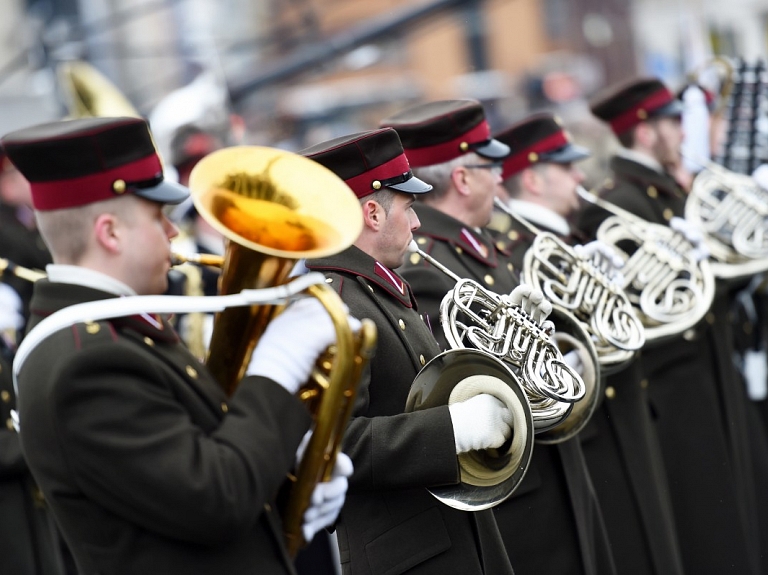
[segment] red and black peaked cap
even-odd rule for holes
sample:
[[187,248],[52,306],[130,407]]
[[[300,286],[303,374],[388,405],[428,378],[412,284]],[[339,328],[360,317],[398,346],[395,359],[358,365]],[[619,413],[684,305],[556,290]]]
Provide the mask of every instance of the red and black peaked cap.
[[540,113],[528,117],[494,136],[497,139],[510,147],[510,154],[503,161],[502,179],[506,179],[520,172],[529,166],[544,162],[566,164],[590,157],[590,152],[586,148],[575,145],[571,142],[571,136],[562,126],[558,118],[549,113]]
[[405,155],[397,133],[391,127],[377,130],[356,133],[326,141],[300,151],[299,154],[309,158],[329,169],[344,180],[358,198],[363,198],[385,187],[409,194],[422,194],[432,190],[432,186],[413,176],[408,160]]
[[492,160],[500,160],[510,152],[507,146],[491,138],[490,131],[482,105],[474,100],[447,100],[420,104],[402,111],[381,121],[380,126],[394,128],[399,134],[403,147],[411,165],[416,168],[444,163],[471,152]]
[[7,134],[0,141],[10,160],[30,183],[34,207],[38,210],[52,210],[76,207],[132,193],[149,200],[172,204],[181,202],[190,195],[188,189],[178,184],[164,180],[162,166],[146,121],[140,118],[107,118],[100,117],[55,122],[34,126]]
[[640,123],[649,119],[663,117],[680,117],[683,110],[683,105],[667,87],[659,80],[655,78],[637,78],[620,84],[609,87],[594,97],[590,103],[590,109],[595,116],[608,123],[617,135],[627,131]]

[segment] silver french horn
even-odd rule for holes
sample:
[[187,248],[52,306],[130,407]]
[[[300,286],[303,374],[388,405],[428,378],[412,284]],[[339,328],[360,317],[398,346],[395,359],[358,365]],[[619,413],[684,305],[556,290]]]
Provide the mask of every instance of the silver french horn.
[[552,304],[574,315],[583,322],[594,343],[603,373],[616,372],[633,359],[645,342],[644,327],[622,286],[616,280],[622,276],[610,275],[612,265],[600,253],[586,259],[579,256],[573,248],[551,233],[540,230],[523,218],[516,214],[498,198],[494,201],[497,207],[531,231],[536,237],[524,256],[523,281],[542,291]]
[[[554,336],[555,328],[553,321],[528,316],[509,295],[492,292],[473,280],[459,277],[412,242],[410,249],[456,281],[454,288],[446,294],[440,305],[440,322],[451,349],[477,349],[501,361],[517,375],[526,394],[532,412],[533,426],[537,441],[543,443],[557,443],[571,438],[583,428],[597,405],[599,381],[597,354],[590,336],[572,315],[569,319],[569,331],[576,332],[580,348],[588,354],[594,372],[588,383],[566,362]],[[557,315],[562,318],[571,315],[561,311]]]
[[636,310],[644,326],[646,341],[659,341],[676,335],[692,327],[702,319],[709,309],[714,298],[715,286],[714,276],[707,260],[694,257],[692,243],[681,233],[669,227],[649,222],[579,187],[578,192],[582,199],[599,206],[612,214],[598,227],[597,239],[611,246],[625,262],[622,268],[623,288]]

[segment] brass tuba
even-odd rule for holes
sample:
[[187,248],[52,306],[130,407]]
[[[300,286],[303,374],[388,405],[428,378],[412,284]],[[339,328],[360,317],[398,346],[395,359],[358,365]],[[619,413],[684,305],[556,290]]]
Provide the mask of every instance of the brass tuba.
[[714,298],[715,286],[714,276],[707,260],[696,261],[691,255],[692,245],[682,234],[666,226],[649,222],[598,197],[580,186],[576,189],[581,198],[612,213],[598,228],[597,239],[613,247],[625,261],[622,271],[624,282],[623,287],[644,324],[646,341],[660,341],[678,334],[692,327],[702,319],[709,309]]
[[64,62],[57,66],[57,77],[70,117],[75,118],[120,116],[140,117],[139,113],[130,102],[111,81],[94,67],[86,62],[77,60]]
[[[191,172],[189,185],[197,211],[225,237],[226,246],[218,292],[223,295],[283,284],[299,259],[320,257],[338,252],[354,243],[362,227],[362,217],[358,202],[345,183],[329,170],[306,158],[285,151],[264,147],[242,146],[219,150],[203,158]],[[299,392],[314,414],[315,428],[288,495],[283,519],[289,552],[294,555],[304,543],[301,531],[303,516],[316,483],[329,478],[351,412],[359,378],[375,345],[375,324],[364,319],[358,338],[351,332],[341,299],[325,284],[311,286],[307,291],[325,307],[334,323],[337,341],[319,361],[311,382]],[[270,321],[283,308],[264,305],[247,308],[228,308],[216,315],[206,364],[225,391],[231,394],[244,373],[253,349]]]
[[566,362],[554,336],[554,323],[548,320],[541,322],[531,317],[511,301],[509,295],[492,292],[473,280],[459,277],[412,242],[410,249],[457,282],[440,304],[440,321],[447,340],[452,349],[477,349],[503,362],[518,378],[526,394],[532,413],[532,419],[536,440],[542,443],[558,443],[571,438],[582,429],[597,406],[600,381],[596,351],[589,335],[578,320],[563,310],[553,310],[560,321],[567,322],[570,333],[576,333],[579,345],[590,357],[595,373],[585,382],[576,370]]
[[537,237],[524,256],[523,281],[542,291],[552,304],[573,314],[581,321],[593,340],[601,367],[603,372],[614,372],[633,359],[645,341],[643,326],[622,286],[606,274],[606,264],[599,256],[586,260],[578,256],[572,247],[566,244],[553,234],[539,230],[529,222],[516,214],[497,197],[494,205],[527,228]]

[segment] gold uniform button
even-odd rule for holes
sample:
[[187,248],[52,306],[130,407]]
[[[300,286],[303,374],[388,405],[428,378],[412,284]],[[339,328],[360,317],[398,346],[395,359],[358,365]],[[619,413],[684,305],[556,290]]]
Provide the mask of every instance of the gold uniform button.
[[1,398],[4,403],[9,403],[11,399],[11,395],[8,391],[4,390],[0,393],[0,400]]
[[368,284],[368,288],[373,294],[374,290],[373,287],[369,285]]
[[658,193],[657,189],[653,186],[652,185],[647,187],[647,194],[649,197],[654,198],[654,199],[658,197]]
[[333,282],[333,279],[331,278],[325,278],[325,283],[329,284]]
[[515,230],[511,230],[507,235],[508,239],[515,241],[520,238],[519,237],[519,233]]
[[709,325],[713,325],[715,322],[715,318],[716,320],[714,313],[710,312],[708,312],[705,317],[706,321]]
[[459,255],[463,254],[463,251],[461,247],[460,246],[456,246],[456,251]]
[[537,153],[533,152],[531,152],[530,154],[529,152],[528,158],[529,162],[534,163],[538,161],[539,157]]
[[605,395],[608,399],[612,399],[615,397],[616,393],[615,388],[611,386],[607,386],[605,390]]
[[85,325],[86,332],[89,334],[97,334],[100,330],[100,328],[99,324],[92,322],[87,322]]
[[399,319],[398,322],[400,329],[404,331],[406,327],[405,322],[401,319]]
[[668,221],[669,221],[674,217],[674,213],[671,208],[666,208],[663,212],[663,217]]
[[223,402],[221,404],[221,409],[223,413],[227,413],[229,409],[227,403]]
[[648,379],[645,379],[645,378],[640,381],[640,387],[644,389],[648,388],[649,384],[649,383]]
[[504,251],[506,248],[506,244],[505,244],[499,240],[496,244],[496,248],[500,251]]
[[412,253],[410,256],[410,263],[415,265],[419,263],[421,259],[419,254],[417,253]]
[[427,240],[428,241],[426,237],[420,237],[416,240],[419,245],[423,245],[427,244]]
[[196,369],[193,367],[189,365],[187,365],[185,369],[187,374],[192,378],[195,379],[198,377],[198,373]]
[[493,277],[489,274],[487,274],[484,278],[484,280],[487,284],[491,286],[494,285],[495,281]]
[[422,355],[420,355],[419,358],[421,365],[424,366],[426,362],[425,357]]
[[6,426],[8,430],[15,431],[15,430],[12,418],[8,418],[6,421]]
[[683,334],[683,338],[687,341],[695,341],[697,338],[697,334],[695,329],[687,329]]
[[511,272],[515,271],[514,270],[514,267],[512,263],[508,263],[507,266],[508,270]]
[[151,337],[145,336],[143,340],[146,345],[151,347],[155,345],[155,342],[150,338]]

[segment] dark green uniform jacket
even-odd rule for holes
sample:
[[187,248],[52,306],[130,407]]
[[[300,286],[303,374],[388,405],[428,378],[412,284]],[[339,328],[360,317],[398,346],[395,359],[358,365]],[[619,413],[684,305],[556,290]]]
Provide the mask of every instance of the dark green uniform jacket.
[[[726,330],[719,317],[722,303],[717,296],[706,321],[660,345],[646,345],[641,354],[642,375],[649,385],[648,392],[662,450],[685,572],[706,575],[759,572],[756,522],[746,501],[754,498],[753,476],[751,472],[744,389],[730,358],[730,344],[722,338]],[[650,222],[667,226],[672,216],[684,216],[685,194],[671,177],[626,158],[616,157],[610,161],[614,176],[599,192],[601,197]],[[590,204],[583,211],[578,221],[585,233],[594,234],[599,224],[610,214]]]
[[[604,397],[580,437],[585,458],[602,510],[618,573],[642,575],[673,575],[682,573],[682,561],[671,509],[671,501],[659,443],[648,404],[647,383],[643,378],[639,361],[635,360],[619,372],[606,376]],[[512,221],[506,234],[516,264],[522,266],[523,256],[535,238],[530,231],[518,222]],[[532,221],[542,231],[559,235],[541,222]],[[571,246],[579,232],[573,232],[569,237],[558,237]]]
[[[82,575],[212,574],[281,574],[293,572],[282,542],[279,521],[270,505],[294,462],[298,444],[311,423],[305,406],[268,378],[246,377],[229,399],[206,370],[181,344],[167,322],[136,316],[95,323],[80,323],[51,335],[32,351],[18,377],[22,449],[76,559]],[[33,326],[48,314],[71,304],[115,297],[91,288],[45,281],[37,282],[31,306]]]
[[[600,511],[578,441],[570,440],[558,445],[535,445],[530,466],[521,484],[508,500],[493,509],[511,561],[518,575],[536,575],[544,573],[571,574],[613,574],[614,569]],[[519,284],[518,265],[510,259],[502,243],[495,243],[488,232],[478,233],[465,227],[455,219],[429,207],[417,203],[416,208],[421,224],[415,235],[423,249],[461,278],[471,278],[493,292],[508,293]],[[436,311],[445,293],[453,288],[454,282],[427,262],[414,256],[402,269],[402,274],[411,284],[420,306],[429,311],[433,330],[442,333]]]
[[358,575],[396,575],[400,573],[434,575],[453,573],[465,575],[512,573],[492,512],[463,512],[444,505],[427,492],[426,487],[457,483],[459,476],[451,418],[447,405],[413,413],[403,413],[412,381],[423,365],[438,353],[437,344],[418,312],[410,287],[402,278],[357,248],[352,247],[337,255],[307,262],[307,268],[324,272],[354,316],[373,320],[378,328],[377,350],[360,385],[353,418],[345,435],[344,450],[354,460],[355,470],[337,528],[343,573]]

